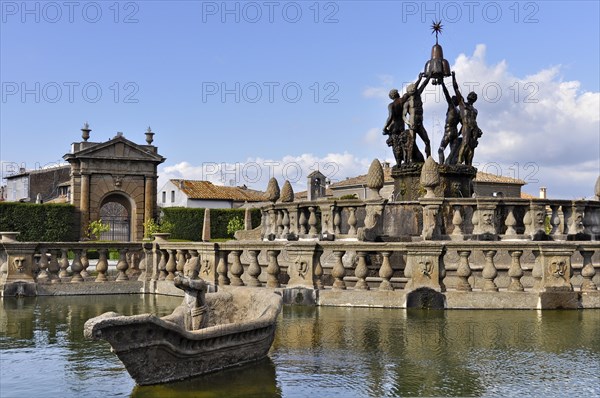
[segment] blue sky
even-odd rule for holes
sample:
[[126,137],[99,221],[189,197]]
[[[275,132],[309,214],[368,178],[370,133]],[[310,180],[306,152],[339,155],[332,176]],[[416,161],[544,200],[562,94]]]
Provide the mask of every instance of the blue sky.
[[[480,170],[525,179],[525,191],[536,194],[540,185],[548,187],[549,197],[572,198],[591,197],[600,168],[600,13],[598,1],[482,2],[360,1],[237,2],[173,1],[21,2],[1,1],[0,50],[0,80],[2,84],[0,119],[0,159],[4,176],[17,164],[31,169],[59,161],[79,137],[82,124],[89,121],[93,142],[109,139],[118,131],[140,144],[149,125],[156,134],[155,143],[167,161],[159,168],[162,183],[168,178],[197,178],[264,189],[270,172],[282,183],[287,176],[297,191],[304,188],[306,175],[317,166],[334,181],[366,172],[372,158],[394,160],[381,132],[387,113],[387,92],[415,79],[428,59],[435,40],[429,28],[433,19],[443,19],[444,29],[439,41],[465,93],[469,82],[478,94],[479,123],[484,133],[474,158]],[[435,150],[441,140],[445,105],[436,87],[429,87],[425,100],[425,124]]]

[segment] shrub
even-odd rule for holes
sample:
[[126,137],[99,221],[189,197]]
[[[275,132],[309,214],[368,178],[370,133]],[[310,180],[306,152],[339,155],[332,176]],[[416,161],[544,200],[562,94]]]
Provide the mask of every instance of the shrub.
[[[172,224],[171,238],[196,241],[201,240],[204,215],[204,209],[196,208],[169,207],[162,209],[163,214],[162,223],[167,222]],[[238,229],[243,229],[244,209],[210,209],[211,219],[211,238],[218,239],[233,238],[233,232],[228,227],[231,220],[237,218],[242,226]],[[260,209],[251,209],[252,224],[255,228],[261,223],[261,214]]]
[[0,205],[0,230],[5,231],[16,231],[22,233],[17,237],[21,241],[27,241],[31,242],[40,241],[52,242],[59,241],[74,241],[78,239],[76,235],[77,230],[73,227],[75,223],[75,207],[67,204],[40,204],[8,202],[2,202]]

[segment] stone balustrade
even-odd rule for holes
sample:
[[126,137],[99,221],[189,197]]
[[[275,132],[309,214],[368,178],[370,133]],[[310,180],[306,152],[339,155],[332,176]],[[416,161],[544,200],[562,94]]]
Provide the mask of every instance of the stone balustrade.
[[[600,308],[600,242],[568,240],[562,241],[520,239],[482,240],[453,239],[436,241],[370,242],[351,240],[271,240],[230,241],[221,243],[195,242],[172,242],[160,238],[151,243],[39,243],[3,242],[2,283],[27,282],[39,285],[120,284],[133,280],[140,283],[139,291],[170,294],[176,294],[171,281],[177,272],[206,280],[215,290],[241,286],[279,289],[292,296],[287,302],[294,301],[297,294],[312,296],[312,302],[323,305],[369,305],[399,307],[409,306],[411,294],[426,294],[418,300],[427,300],[427,294],[432,294],[449,308],[538,308],[542,295],[546,298],[558,293],[567,298],[554,306]],[[107,274],[107,254],[109,250],[118,250],[119,258],[113,275]],[[98,253],[98,260],[89,260],[89,253]],[[514,227],[518,238],[520,234],[518,222]],[[460,226],[468,231],[472,226]]]
[[503,198],[481,198],[422,198],[417,201],[393,202],[389,203],[384,200],[323,200],[273,204],[264,207],[260,238],[267,240],[293,240],[304,239],[386,241],[409,240],[509,240],[600,241],[600,201]]
[[346,239],[357,240],[359,228],[364,227],[365,211],[366,203],[359,200],[319,200],[317,201],[309,201],[286,203],[279,203],[267,206],[262,209],[263,213],[261,234],[264,239],[281,240],[315,239],[321,237],[327,239]]

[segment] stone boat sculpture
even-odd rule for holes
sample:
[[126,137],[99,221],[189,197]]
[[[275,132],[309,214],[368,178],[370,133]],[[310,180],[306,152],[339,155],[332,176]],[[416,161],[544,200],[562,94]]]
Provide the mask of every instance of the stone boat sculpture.
[[174,280],[175,285],[185,291],[183,303],[170,315],[160,318],[150,314],[123,316],[111,311],[86,321],[84,331],[85,337],[92,339],[103,339],[109,342],[133,379],[140,385],[156,384],[180,380],[261,359],[266,356],[273,342],[277,317],[281,310],[282,299],[279,294],[263,289],[235,289],[231,291],[205,294],[207,286],[203,279],[193,279],[179,274]]

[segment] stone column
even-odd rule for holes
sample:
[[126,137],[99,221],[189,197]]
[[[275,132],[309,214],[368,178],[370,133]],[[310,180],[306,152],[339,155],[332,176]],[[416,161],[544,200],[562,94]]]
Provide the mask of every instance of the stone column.
[[88,225],[90,221],[89,216],[89,204],[90,176],[86,174],[81,174],[81,183],[80,202],[79,206],[81,215],[81,236],[85,236],[87,232]]
[[144,222],[145,222],[153,218],[154,214],[153,215],[154,205],[154,178],[147,176],[145,179],[144,210]]

